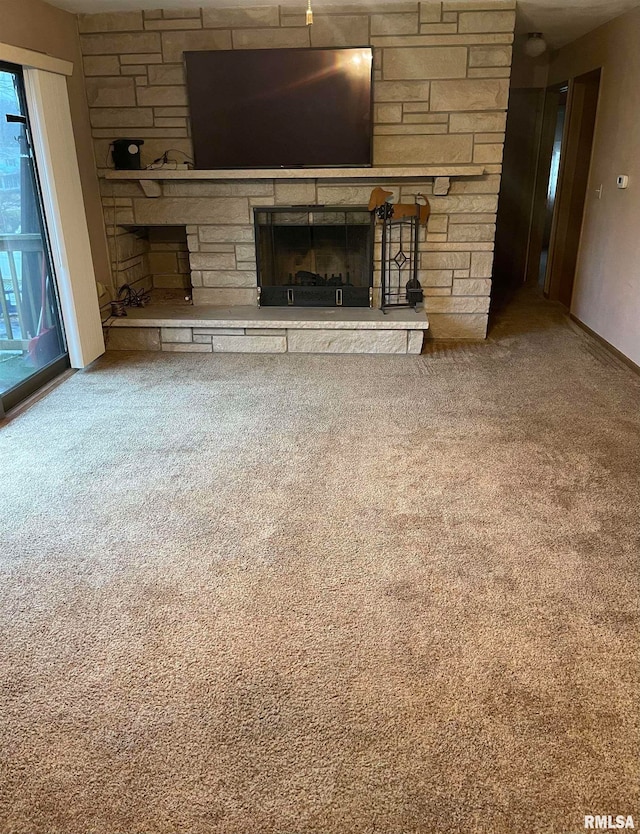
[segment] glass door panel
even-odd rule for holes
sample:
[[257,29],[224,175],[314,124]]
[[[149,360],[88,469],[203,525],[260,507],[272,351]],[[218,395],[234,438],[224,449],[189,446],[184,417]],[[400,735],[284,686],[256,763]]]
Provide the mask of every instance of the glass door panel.
[[19,68],[0,64],[0,412],[11,407],[68,366],[68,357],[45,225],[24,97],[22,76]]

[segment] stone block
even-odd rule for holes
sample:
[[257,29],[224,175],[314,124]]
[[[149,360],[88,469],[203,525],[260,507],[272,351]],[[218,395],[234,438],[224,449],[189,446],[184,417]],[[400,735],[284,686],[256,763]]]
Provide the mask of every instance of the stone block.
[[204,8],[202,12],[204,28],[241,28],[246,27],[251,28],[274,27],[279,26],[279,14],[278,7],[274,5],[269,7],[227,8]]
[[456,224],[449,227],[448,237],[450,242],[485,242],[493,241],[495,236],[495,225],[489,224]]
[[368,204],[373,186],[371,184],[363,185],[327,185],[319,183],[317,188],[318,202],[321,205],[328,205],[367,206]]
[[194,51],[224,49],[232,49],[231,33],[228,31],[208,29],[210,30],[176,31],[162,33],[162,51],[165,63],[182,63],[184,51]]
[[120,62],[118,56],[85,56],[83,60],[84,76],[111,76],[120,74]]
[[485,163],[494,164],[498,164],[502,162],[503,152],[503,144],[485,144],[481,143],[474,146],[474,150],[473,159],[474,163],[481,164]]
[[[189,8],[175,8],[165,9],[162,11],[160,16],[165,19],[176,20],[194,18],[200,18],[200,10],[197,6]],[[145,17],[149,14],[147,13],[145,13]],[[157,19],[156,17],[151,19]]]
[[285,336],[253,336],[245,335],[243,336],[212,336],[212,345],[214,353],[284,353],[287,349],[287,341]]
[[82,55],[104,55],[128,53],[159,53],[161,44],[159,33],[139,32],[133,33],[119,33],[89,34],[80,36]]
[[420,269],[418,272],[418,278],[422,286],[426,288],[450,288],[453,280],[453,269]]
[[125,327],[112,327],[108,332],[106,350],[135,350],[156,351],[160,350],[160,333],[159,328],[143,327],[139,328]]
[[204,287],[237,288],[249,288],[257,286],[257,277],[255,269],[253,270],[232,270],[202,271],[202,279]]
[[389,354],[407,354],[407,332],[403,330],[323,330],[288,329],[288,352],[301,353],[364,354],[370,353]]
[[450,194],[446,196],[434,197],[431,199],[432,211],[449,215],[455,215],[459,213],[494,213],[497,211],[498,195],[484,195],[486,194],[475,195],[470,194],[464,195]]
[[235,253],[214,253],[216,252],[207,253],[203,252],[197,253],[192,252],[190,256],[191,269],[202,270],[234,270],[236,266]]
[[236,259],[242,262],[256,262],[256,251],[254,245],[244,245],[236,245],[235,249]]
[[287,334],[286,329],[274,328],[261,328],[247,327],[245,330],[247,336],[286,336]]
[[314,205],[318,203],[315,182],[299,182],[275,181],[275,204],[280,205],[292,206],[299,205]]
[[458,27],[459,33],[513,33],[515,26],[515,11],[509,10],[505,11],[465,11],[459,13]]
[[161,339],[163,343],[169,342],[174,343],[190,343],[192,340],[192,328],[173,327],[167,328],[162,327],[161,330]]
[[506,110],[508,101],[509,83],[506,79],[467,79],[465,80],[433,81],[431,85],[431,110],[436,111]]
[[439,297],[425,296],[425,309],[429,317],[433,313],[468,313],[472,314],[481,313],[488,313],[490,300],[488,296],[456,296],[450,295],[445,297]]
[[85,86],[89,107],[118,107],[135,106],[136,102],[134,80],[129,77],[104,77],[93,78],[85,78]]
[[419,21],[417,13],[391,13],[391,8],[389,14],[372,14],[370,18],[371,35],[391,35],[414,34],[418,34]]
[[454,278],[452,293],[453,295],[472,296],[486,296],[490,294],[492,281],[488,278]]
[[488,314],[429,313],[429,320],[430,327],[429,332],[433,339],[465,339],[482,340],[486,338],[488,319]]
[[[159,51],[158,53],[146,53],[136,54],[138,53],[124,54],[120,54],[120,61],[122,65],[139,65],[160,64],[164,61],[162,55]],[[123,66],[122,70],[124,73],[125,69]]]
[[512,58],[512,47],[505,45],[497,45],[493,46],[486,45],[471,47],[469,51],[469,67],[510,67]]
[[251,220],[247,198],[229,198],[211,199],[195,197],[189,199],[169,197],[165,198],[149,199],[143,198],[134,200],[135,222],[142,225],[175,225],[177,218],[184,224],[236,224],[249,223]]
[[457,23],[451,22],[441,22],[443,23],[426,24],[422,24],[420,28],[420,33],[423,35],[439,36],[440,35],[455,35],[457,32]]
[[143,26],[142,15],[142,11],[132,11],[130,12],[117,12],[107,13],[81,14],[77,15],[78,31],[83,34],[88,33],[121,32],[142,30]]
[[185,76],[184,69],[182,64],[163,64],[159,65],[149,65],[148,70],[148,80],[150,85],[178,86],[185,84]]
[[376,165],[394,165],[449,164],[470,163],[472,158],[472,137],[463,135],[440,135],[423,134],[419,135],[378,136],[374,137],[374,159]]
[[191,19],[169,20],[164,19],[160,20],[153,20],[145,22],[145,29],[148,30],[160,31],[165,30],[190,30],[201,29],[202,25],[200,19]]
[[221,197],[272,196],[274,192],[272,181],[266,181],[244,180],[224,182],[201,182],[175,180],[164,183],[164,192],[165,196],[180,197]]
[[316,28],[314,27],[297,27],[262,29],[238,29],[233,31],[233,44],[235,49],[289,48],[309,47],[309,28]]
[[204,338],[206,337],[211,343],[211,337],[214,336],[231,335],[242,336],[245,332],[243,328],[194,328],[194,339],[197,337]]
[[470,278],[490,278],[492,274],[493,261],[494,257],[493,252],[473,252],[471,256],[471,261]]
[[425,24],[434,23],[439,23],[442,18],[442,3],[435,0],[429,0],[426,2],[420,2],[419,7],[420,22]]
[[398,103],[399,104],[377,104],[375,108],[375,123],[398,123],[402,121],[402,104]]
[[166,352],[189,353],[212,353],[212,348],[211,344],[190,342],[191,343],[174,343],[162,342],[162,351]]
[[187,105],[187,95],[185,86],[148,86],[137,90],[138,105],[142,106],[164,106]]
[[445,251],[431,251],[427,252],[422,252],[420,256],[420,265],[421,269],[430,270],[443,270],[466,269],[470,267],[471,256],[471,252]]
[[414,330],[408,332],[407,353],[411,355],[417,355],[421,353],[423,348],[425,335],[424,330]]
[[330,46],[360,46],[369,43],[369,20],[367,14],[357,15],[346,15],[316,14],[314,18],[314,23],[310,28],[311,46],[317,47]]
[[510,78],[511,71],[511,67],[488,67],[486,68],[470,68],[468,71],[468,77],[473,79],[474,78]]
[[374,100],[378,102],[386,101],[395,102],[419,101],[428,103],[430,92],[430,85],[429,81],[381,81],[374,85],[373,92]]
[[506,128],[506,113],[497,112],[479,113],[451,113],[450,120],[450,133],[489,132],[504,132]]
[[465,78],[467,66],[467,49],[463,47],[410,47],[406,48],[388,48],[384,50],[383,66],[385,80],[412,80]]
[[[92,109],[90,112],[90,121],[93,128],[108,128],[117,129],[122,128],[149,127],[153,125],[153,111],[150,109],[134,108],[108,108],[103,109]],[[98,164],[101,164],[102,158],[98,155]],[[109,157],[109,165],[111,161]]]
[[198,233],[199,238],[202,243],[245,243],[254,241],[254,230],[252,226],[240,226],[227,225],[223,226],[199,226]]

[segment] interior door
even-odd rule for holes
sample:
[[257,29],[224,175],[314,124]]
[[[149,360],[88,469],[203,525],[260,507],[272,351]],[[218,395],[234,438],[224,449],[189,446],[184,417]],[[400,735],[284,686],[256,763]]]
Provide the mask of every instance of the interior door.
[[45,224],[35,161],[33,155],[21,71],[19,67],[0,64],[0,413],[11,408],[69,366],[69,362]]

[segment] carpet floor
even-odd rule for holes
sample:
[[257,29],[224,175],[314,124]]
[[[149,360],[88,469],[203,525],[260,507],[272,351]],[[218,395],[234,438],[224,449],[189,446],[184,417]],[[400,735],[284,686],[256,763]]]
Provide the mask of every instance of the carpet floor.
[[640,378],[569,324],[556,307],[526,295],[506,309],[485,345],[433,344],[422,357],[108,354],[1,428],[0,555],[0,833],[5,834],[562,834],[584,830],[584,814],[639,814],[638,557],[640,550]]

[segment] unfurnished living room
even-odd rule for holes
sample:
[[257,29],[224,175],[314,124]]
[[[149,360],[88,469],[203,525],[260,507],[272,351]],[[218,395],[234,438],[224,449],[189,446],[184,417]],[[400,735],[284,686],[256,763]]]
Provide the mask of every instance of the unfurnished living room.
[[236,0],[86,0],[1,0],[0,32],[0,834],[553,834],[640,829],[639,628],[640,480],[640,0],[286,0],[281,4]]

